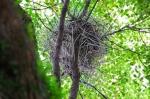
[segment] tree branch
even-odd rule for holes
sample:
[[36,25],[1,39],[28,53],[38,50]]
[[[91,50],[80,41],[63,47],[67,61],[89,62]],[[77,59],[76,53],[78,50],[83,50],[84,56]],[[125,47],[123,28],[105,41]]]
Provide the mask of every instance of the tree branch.
[[[54,12],[57,17],[58,17],[58,16],[57,12],[52,8],[58,5],[60,4],[55,4],[51,6],[41,4],[37,2],[32,2],[32,3],[40,6],[44,8],[34,8],[36,7],[30,8],[34,10],[39,10],[50,9]],[[28,7],[27,9],[29,9]]]
[[86,21],[89,19],[93,11],[96,6],[96,4],[97,4],[99,0],[96,0],[96,1],[93,7],[92,8],[92,9],[88,15],[86,19]]
[[50,31],[51,32],[53,32],[53,30],[46,25],[45,25],[43,21],[39,16],[37,13],[36,15],[44,27]]
[[60,51],[62,44],[63,37],[64,31],[64,26],[65,18],[69,3],[69,0],[65,0],[64,5],[62,9],[61,14],[59,26],[59,32],[56,43],[55,53],[53,61],[54,65],[53,67],[54,71],[53,69],[54,73],[54,77],[55,76],[57,81],[59,85],[60,86],[61,86],[60,77],[60,72],[59,59]]
[[95,90],[105,99],[107,99],[109,98],[102,93],[93,85],[83,80],[80,80],[80,83],[82,83],[93,88]]
[[78,62],[79,58],[78,60],[79,52],[79,45],[80,47],[79,43],[79,39],[80,39],[79,35],[75,33],[73,36],[74,45],[73,46],[73,53],[72,62],[70,63],[72,63],[71,67],[72,77],[72,83],[70,93],[69,99],[76,99],[77,98],[77,94],[79,89],[80,76],[80,72],[78,66]]
[[150,28],[139,28],[132,25],[127,25],[117,30],[102,36],[102,38],[106,38],[108,36],[114,35],[114,34],[128,30],[130,30],[144,33],[150,33]]

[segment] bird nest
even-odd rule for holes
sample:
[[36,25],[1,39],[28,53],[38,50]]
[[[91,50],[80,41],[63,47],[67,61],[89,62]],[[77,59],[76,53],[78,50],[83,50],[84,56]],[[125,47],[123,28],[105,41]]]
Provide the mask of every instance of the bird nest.
[[[95,60],[102,58],[102,57],[106,51],[105,49],[105,45],[103,44],[102,43],[101,36],[103,31],[105,31],[102,28],[98,27],[96,22],[92,21],[91,22],[89,21],[83,20],[79,19],[81,20],[70,20],[66,21],[64,28],[64,33],[63,38],[60,55],[60,59],[59,64],[63,66],[63,70],[68,73],[72,70],[70,68],[72,63],[71,62],[74,52],[75,43],[78,42],[79,42],[79,46],[78,47],[79,51],[78,58],[78,64],[80,71],[86,71],[95,67],[94,64]],[[52,58],[53,58],[55,51],[56,41],[58,34],[58,27],[53,33],[53,35],[51,41],[51,50],[52,50],[51,54]]]

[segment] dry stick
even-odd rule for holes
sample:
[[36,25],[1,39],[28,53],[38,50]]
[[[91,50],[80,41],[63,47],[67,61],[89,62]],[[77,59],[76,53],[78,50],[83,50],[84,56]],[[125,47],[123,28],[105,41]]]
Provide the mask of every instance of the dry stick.
[[61,14],[59,26],[59,32],[56,43],[55,53],[53,62],[54,64],[53,69],[54,73],[54,77],[55,76],[59,86],[61,86],[60,77],[60,70],[59,61],[60,51],[62,44],[64,29],[64,25],[66,13],[68,8],[69,0],[65,0],[64,5],[62,9]]

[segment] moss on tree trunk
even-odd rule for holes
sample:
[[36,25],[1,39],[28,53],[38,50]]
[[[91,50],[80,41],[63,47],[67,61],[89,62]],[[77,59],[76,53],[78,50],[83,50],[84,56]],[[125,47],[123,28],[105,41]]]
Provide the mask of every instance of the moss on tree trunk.
[[31,23],[31,19],[24,13],[19,11],[23,11],[16,3],[15,5],[15,0],[1,0],[0,7],[0,99],[48,99],[46,94],[42,93],[41,90],[41,82],[39,79],[36,68],[36,60],[35,45],[35,41],[33,33],[32,35],[33,29]]

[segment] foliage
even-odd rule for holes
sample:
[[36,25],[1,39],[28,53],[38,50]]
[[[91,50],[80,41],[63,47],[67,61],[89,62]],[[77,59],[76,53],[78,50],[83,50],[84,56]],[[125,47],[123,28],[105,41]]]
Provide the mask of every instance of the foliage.
[[[99,62],[99,66],[95,70],[90,73],[93,75],[85,74],[82,75],[82,79],[90,83],[96,87],[100,91],[108,97],[115,99],[146,99],[150,98],[150,60],[150,23],[150,19],[149,17],[150,13],[150,9],[149,0],[102,0],[97,3],[95,8],[92,13],[91,17],[93,17],[108,24],[107,29],[108,33],[106,34],[107,38],[107,42],[102,42],[108,46],[108,51],[106,56],[102,59],[97,59]],[[29,14],[32,18],[32,20],[36,29],[36,37],[38,41],[38,48],[41,60],[40,71],[43,74],[49,74],[44,78],[48,86],[49,90],[53,90],[54,95],[58,96],[56,99],[60,96],[55,85],[55,81],[53,77],[50,76],[52,71],[52,64],[51,59],[49,62],[49,55],[48,48],[49,50],[49,45],[47,41],[51,36],[50,31],[56,27],[56,23],[58,23],[58,19],[60,15],[60,12],[62,5],[58,0],[50,0],[40,1],[33,3],[30,1],[22,1],[21,5]],[[86,99],[102,99],[101,95],[94,89],[82,83],[80,85],[80,89],[78,97],[79,99],[83,96]],[[69,10],[72,15],[76,16],[80,13],[84,5],[84,0],[72,0],[69,6]],[[70,78],[68,77],[62,77],[62,90],[63,98],[67,99],[71,82]],[[95,0],[90,3],[90,12],[95,2]]]

